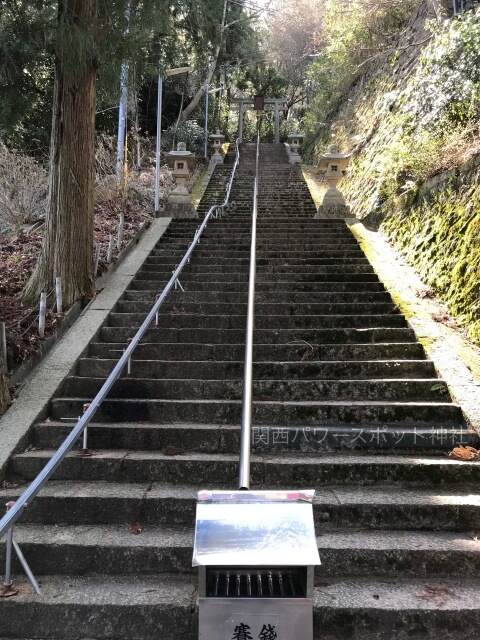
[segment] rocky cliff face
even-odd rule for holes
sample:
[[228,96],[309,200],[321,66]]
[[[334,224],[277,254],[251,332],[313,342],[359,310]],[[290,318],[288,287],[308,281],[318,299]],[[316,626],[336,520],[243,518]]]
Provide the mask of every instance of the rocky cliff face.
[[383,176],[387,173],[388,155],[387,151],[393,149],[398,143],[400,136],[398,125],[399,109],[422,50],[431,39],[431,35],[426,29],[426,22],[435,16],[429,3],[424,2],[413,16],[402,38],[395,43],[390,50],[369,63],[365,73],[351,90],[336,116],[331,129],[332,139],[344,150],[354,150],[347,181],[342,182],[342,188],[357,216],[362,218],[369,214],[379,206],[384,196]]
[[363,78],[355,85],[335,117],[332,128],[332,138],[345,151],[353,151],[352,162],[341,188],[355,215],[371,225],[379,227],[388,235],[425,280],[446,302],[459,323],[467,328],[472,339],[480,344],[480,186],[480,140],[478,128],[480,89],[480,9],[470,11],[461,18],[445,18],[440,22],[436,21],[433,3],[423,2],[394,49],[371,63]]

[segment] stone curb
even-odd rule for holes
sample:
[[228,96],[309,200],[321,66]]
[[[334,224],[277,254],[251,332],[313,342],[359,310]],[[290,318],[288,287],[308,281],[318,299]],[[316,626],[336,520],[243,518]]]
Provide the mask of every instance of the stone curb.
[[118,300],[156,244],[170,224],[171,218],[159,218],[143,233],[139,242],[129,251],[129,255],[117,266],[111,275],[106,286],[95,299],[90,302],[81,313],[76,321],[55,344],[32,373],[12,405],[0,419],[0,438],[2,445],[0,452],[0,481],[4,479],[7,463],[10,456],[21,449],[27,441],[27,434],[32,426],[47,415],[50,401],[60,386],[64,378],[73,368],[90,341],[100,329],[113,306]]

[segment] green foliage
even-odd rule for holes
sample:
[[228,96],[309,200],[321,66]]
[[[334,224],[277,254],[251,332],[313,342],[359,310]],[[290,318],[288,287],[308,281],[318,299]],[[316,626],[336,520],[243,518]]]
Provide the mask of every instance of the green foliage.
[[405,205],[413,201],[421,184],[430,177],[463,162],[462,150],[475,149],[475,141],[478,137],[478,128],[480,84],[480,12],[471,11],[461,20],[454,19],[447,22],[430,24],[431,39],[421,54],[418,64],[409,78],[392,87],[388,81],[373,83],[365,88],[364,95],[370,96],[360,104],[356,103],[353,117],[368,123],[373,139],[363,152],[354,156],[344,188],[346,196],[354,199],[358,216],[380,217],[384,203],[390,199],[400,199]]
[[236,85],[237,89],[247,95],[262,95],[267,98],[279,98],[283,97],[283,92],[287,85],[287,80],[274,67],[263,64],[257,64],[247,67],[242,76],[237,78]]
[[53,43],[56,15],[56,2],[44,0],[2,0],[0,4],[0,137],[14,146],[20,146],[44,156],[48,155],[49,125],[51,118],[51,109],[53,81],[52,70]]
[[[222,46],[218,63],[220,70],[216,77],[218,83],[224,69],[234,69],[243,64],[242,55],[249,61],[258,57],[257,35],[253,30],[241,2],[227,4],[227,24],[234,23],[223,33],[220,27],[225,0],[117,0],[99,0],[98,19],[94,25],[81,25],[72,21],[57,23],[57,2],[53,0],[0,0],[0,136],[6,143],[32,152],[39,149],[43,157],[47,157],[50,137],[54,58],[55,50],[61,54],[65,71],[75,76],[79,60],[89,57],[97,65],[97,96],[98,124],[102,130],[112,133],[116,130],[121,66],[126,60],[129,64],[128,84],[131,95],[137,90],[140,96],[141,128],[148,130],[154,129],[155,119],[148,117],[149,110],[155,102],[155,83],[151,80],[163,69],[189,64],[195,69],[181,89],[186,105],[202,83],[216,46],[221,40]],[[175,121],[178,115],[180,78],[165,83],[165,103],[175,105],[171,114],[167,108],[166,123]]]
[[[427,128],[411,127],[411,118],[404,114],[403,118],[392,119],[391,125],[396,125],[397,133],[378,155],[376,166],[376,172],[378,180],[378,190],[383,200],[409,193],[416,195],[420,184],[443,169],[442,163],[446,161],[447,149],[460,143],[465,129],[460,126],[454,126],[447,121],[443,120],[437,123],[435,133]],[[399,124],[403,120],[403,127]]]
[[199,126],[196,121],[190,120],[169,127],[162,135],[162,148],[168,151],[176,149],[178,142],[185,142],[187,146],[187,150],[199,155],[203,155],[205,138],[204,133],[204,129]]
[[[380,37],[355,10],[361,2],[340,3],[332,1],[327,4],[325,46],[323,53],[311,66],[308,76],[314,94],[305,120],[311,148],[321,140],[324,144],[331,136],[346,147],[356,146],[348,174],[341,188],[357,216],[367,219],[367,223],[381,223],[381,228],[415,268],[426,283],[443,299],[458,322],[467,329],[471,339],[480,345],[480,172],[458,178],[455,170],[443,181],[436,175],[465,163],[479,149],[480,83],[480,10],[471,11],[457,19],[429,24],[430,36],[413,71],[411,58],[405,51],[405,43],[396,51],[388,50],[359,82],[359,77],[370,64],[362,64],[374,55]],[[338,21],[333,19],[332,7],[340,14]],[[398,25],[405,19],[398,13]]]

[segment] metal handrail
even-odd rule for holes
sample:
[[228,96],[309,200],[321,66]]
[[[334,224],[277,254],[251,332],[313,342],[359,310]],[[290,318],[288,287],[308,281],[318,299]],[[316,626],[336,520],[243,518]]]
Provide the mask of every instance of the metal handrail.
[[255,295],[256,273],[256,238],[257,230],[259,161],[260,131],[260,116],[258,116],[257,125],[257,140],[253,203],[251,245],[248,298],[245,352],[244,385],[243,391],[242,414],[240,445],[239,476],[239,489],[250,489],[250,484],[251,431],[253,407],[252,394],[253,360],[253,337],[255,318]]
[[127,364],[143,336],[154,320],[158,311],[168,294],[178,281],[179,276],[187,263],[205,228],[210,218],[218,216],[219,211],[223,212],[228,205],[233,182],[240,159],[239,145],[241,141],[236,139],[236,157],[230,180],[227,186],[225,201],[220,205],[213,205],[207,213],[201,225],[195,233],[194,239],[163,291],[158,298],[151,310],[103,385],[82,416],[57,451],[33,481],[9,509],[6,514],[0,521],[0,537],[7,533],[60,465],[68,453],[87,427],[96,412]]

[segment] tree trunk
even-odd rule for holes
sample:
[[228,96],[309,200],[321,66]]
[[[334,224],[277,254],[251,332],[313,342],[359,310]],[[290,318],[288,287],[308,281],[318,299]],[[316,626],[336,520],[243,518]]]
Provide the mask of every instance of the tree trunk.
[[90,298],[94,293],[93,264],[93,215],[95,100],[96,72],[93,44],[97,11],[97,0],[59,0],[51,145],[50,154],[49,184],[45,234],[39,259],[36,268],[24,290],[24,300],[32,304],[37,301],[41,291],[52,291],[57,275],[62,278],[64,304],[69,305],[81,298]]
[[0,353],[0,416],[5,412],[9,405],[11,400],[8,383],[8,379],[7,379],[2,355]]
[[198,105],[205,93],[205,85],[210,84],[216,69],[222,43],[220,42],[217,46],[213,58],[212,62],[209,67],[207,73],[203,82],[191,101],[183,111],[181,114],[180,121],[183,122],[188,119],[188,118]]
[[431,2],[432,7],[435,14],[436,19],[440,22],[442,18],[442,11],[439,0],[430,0]]

